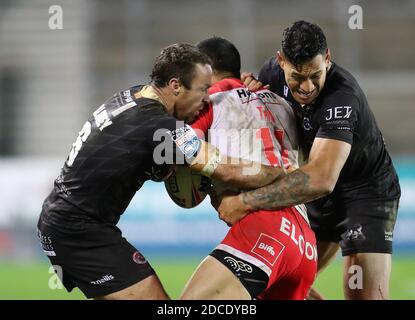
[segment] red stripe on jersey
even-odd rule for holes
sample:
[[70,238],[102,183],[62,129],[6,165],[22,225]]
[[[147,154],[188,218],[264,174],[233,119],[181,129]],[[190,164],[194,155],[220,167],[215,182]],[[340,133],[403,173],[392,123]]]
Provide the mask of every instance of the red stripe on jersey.
[[237,78],[226,78],[214,84],[210,87],[208,91],[210,95],[221,92],[228,91],[238,88],[243,88],[245,87],[241,80]]
[[208,131],[210,128],[212,124],[213,120],[213,107],[211,103],[209,103],[206,107],[202,109],[198,116],[190,126],[196,131],[196,133],[200,139],[206,139],[207,137]]
[[280,144],[281,148],[281,155],[283,163],[285,168],[289,168],[290,167],[288,150],[284,147],[284,132],[282,129],[278,129],[274,132],[277,139]]
[[273,166],[279,166],[279,162],[277,157],[274,152],[274,145],[272,140],[271,133],[269,128],[260,128],[257,132],[257,138],[261,139],[263,144],[264,150],[265,155],[269,163]]

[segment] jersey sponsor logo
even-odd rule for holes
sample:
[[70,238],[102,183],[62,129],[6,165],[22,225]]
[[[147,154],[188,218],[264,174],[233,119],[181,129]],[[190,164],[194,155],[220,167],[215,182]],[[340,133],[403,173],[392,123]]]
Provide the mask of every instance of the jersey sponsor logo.
[[303,128],[307,131],[311,130],[314,128],[311,125],[310,119],[308,117],[304,117],[303,119],[303,123],[302,124]]
[[52,242],[52,237],[50,236],[46,236],[41,233],[39,229],[37,229],[37,235],[40,241],[41,246],[44,252],[47,256],[56,256]]
[[358,224],[349,228],[346,232],[341,235],[341,239],[342,237],[343,241],[360,240],[365,240],[366,238],[362,230],[363,230],[363,226],[359,224]]
[[384,231],[385,241],[393,241],[393,231]]
[[352,107],[350,106],[340,106],[336,107],[327,109],[327,115],[325,119],[327,121],[329,121],[333,119],[349,119],[352,113]]
[[138,251],[135,251],[132,256],[132,260],[137,264],[143,264],[147,263],[147,261],[143,255]]
[[289,220],[284,217],[282,217],[279,231],[284,234],[297,246],[299,250],[301,255],[305,255],[308,260],[313,260],[317,261],[317,249],[315,245],[305,240],[303,234],[296,234],[297,230],[296,229],[296,225]]
[[89,282],[94,285],[99,285],[112,280],[115,278],[113,275],[105,275],[100,279]]
[[252,94],[253,93],[248,90],[242,89],[237,89],[236,91],[238,95],[238,96],[241,100],[241,101],[245,102],[249,101],[249,97],[250,98]]
[[252,252],[260,257],[264,260],[268,262],[272,267],[280,255],[283,251],[285,247],[281,242],[274,238],[266,234],[261,233],[251,251]]
[[273,104],[279,104],[278,100],[277,99],[277,95],[272,92],[268,90],[265,90],[256,92],[252,92],[246,89],[236,89],[236,92],[242,104],[248,103],[255,100],[260,100],[264,102],[264,103]]
[[260,249],[262,249],[266,251],[267,252],[268,252],[273,256],[275,256],[275,252],[273,247],[262,242],[261,242],[258,247]]
[[122,94],[122,99],[124,100],[126,104],[132,102],[133,100],[131,93],[131,91],[129,90],[124,90],[126,91],[122,91],[121,96]]
[[223,258],[231,267],[231,268],[235,270],[235,272],[243,272],[252,273],[253,270],[251,266],[248,264],[242,261],[234,259],[233,257],[227,256]]
[[170,134],[171,138],[176,145],[188,160],[191,160],[196,154],[200,147],[200,141],[196,133],[190,126],[186,124],[186,125],[182,127],[172,131],[168,131],[168,134]]
[[127,110],[133,107],[137,106],[137,104],[134,100],[131,90],[124,90],[126,91],[122,91],[118,94],[120,102],[117,101],[117,105],[119,105],[116,109],[111,111],[111,113],[112,117],[116,117]]
[[267,91],[263,91],[255,92],[254,95],[255,95],[259,98],[265,102],[276,102],[277,95],[270,91],[266,90]]

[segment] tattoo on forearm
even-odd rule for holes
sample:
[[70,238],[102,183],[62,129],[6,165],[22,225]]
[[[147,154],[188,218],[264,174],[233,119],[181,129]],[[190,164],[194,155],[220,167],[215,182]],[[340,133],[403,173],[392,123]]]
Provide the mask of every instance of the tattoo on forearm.
[[258,172],[253,175],[245,175],[242,173],[243,176],[245,176],[246,180],[243,186],[245,190],[255,189],[269,184],[276,180],[285,175],[285,171],[283,169],[269,166],[265,165],[260,165]]
[[252,190],[269,184],[285,175],[285,171],[284,169],[247,161],[242,159],[242,166],[240,163],[240,158],[237,164],[221,164],[214,173],[213,178],[219,180],[226,180],[227,183],[245,190]]
[[264,187],[244,193],[242,197],[243,202],[254,210],[271,210],[291,206],[309,201],[315,199],[317,196],[311,187],[309,175],[304,172],[300,169],[298,169],[283,178],[272,183]]

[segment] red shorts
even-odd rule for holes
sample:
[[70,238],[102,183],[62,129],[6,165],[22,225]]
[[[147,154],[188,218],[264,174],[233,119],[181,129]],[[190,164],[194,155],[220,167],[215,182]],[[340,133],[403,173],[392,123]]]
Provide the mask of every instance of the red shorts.
[[315,235],[308,223],[295,208],[287,208],[279,211],[259,211],[251,213],[232,226],[225,238],[216,249],[225,251],[260,268],[269,276],[269,281],[265,291],[257,299],[305,299],[316,276],[317,268],[317,252]]

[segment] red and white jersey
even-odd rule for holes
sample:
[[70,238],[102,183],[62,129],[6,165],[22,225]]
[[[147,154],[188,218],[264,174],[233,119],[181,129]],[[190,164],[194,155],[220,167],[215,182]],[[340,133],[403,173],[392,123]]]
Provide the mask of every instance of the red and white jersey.
[[[268,165],[282,167],[286,169],[289,167],[298,168],[298,137],[295,114],[287,101],[267,89],[263,89],[251,93],[238,78],[228,78],[215,83],[209,90],[211,102],[191,125],[196,131],[213,145],[219,148],[222,154],[235,158],[240,158]],[[231,188],[215,181],[215,189],[219,194]],[[305,210],[304,206],[301,211]]]
[[201,130],[210,143],[219,148],[222,153],[232,157],[246,159],[268,165],[284,167],[298,167],[298,141],[295,115],[289,104],[282,98],[267,89],[251,92],[247,90],[239,79],[231,78],[220,81],[209,88],[211,104],[204,109],[192,126],[195,129]]

